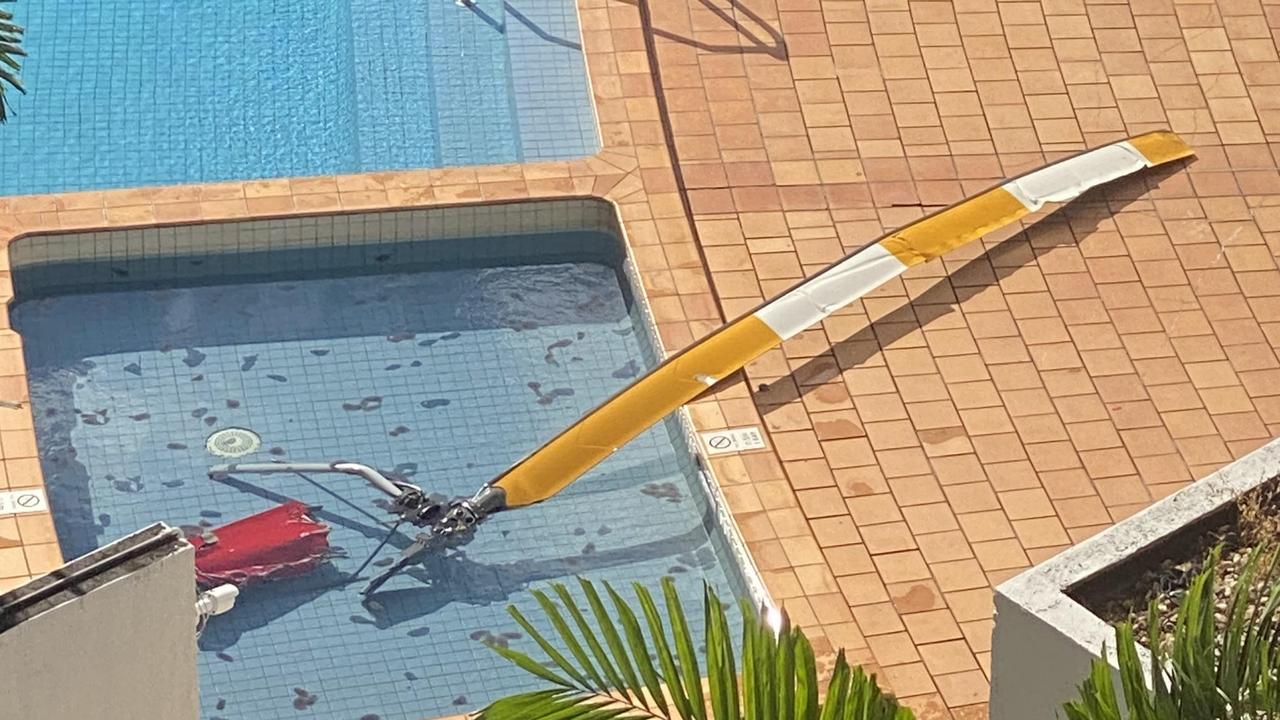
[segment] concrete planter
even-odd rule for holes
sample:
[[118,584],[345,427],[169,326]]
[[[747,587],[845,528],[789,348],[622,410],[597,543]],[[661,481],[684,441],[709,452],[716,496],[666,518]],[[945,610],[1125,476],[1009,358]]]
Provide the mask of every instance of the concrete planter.
[[[1103,589],[1113,579],[1132,577],[1181,542],[1188,542],[1208,524],[1215,524],[1234,507],[1235,499],[1280,474],[1280,440],[1279,438],[1128,519],[999,586],[995,592],[995,619],[990,716],[991,720],[1052,720],[1059,716],[1062,703],[1075,697],[1077,687],[1106,646],[1114,645],[1113,628],[1075,599],[1083,588]],[[1113,647],[1108,659],[1115,668]],[[1143,651],[1144,663],[1150,657]]]

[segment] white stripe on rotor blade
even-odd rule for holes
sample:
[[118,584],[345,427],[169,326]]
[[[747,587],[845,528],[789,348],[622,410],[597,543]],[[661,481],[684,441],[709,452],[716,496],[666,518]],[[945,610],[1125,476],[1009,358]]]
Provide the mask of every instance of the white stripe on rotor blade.
[[1102,147],[1056,163],[1004,184],[1003,188],[1017,198],[1028,208],[1033,211],[1039,210],[1046,202],[1064,202],[1077,197],[1089,189],[1137,171],[1149,165],[1145,157],[1126,141]]
[[905,271],[908,267],[878,243],[859,252],[816,276],[757,311],[755,315],[784,339],[793,337],[839,309]]

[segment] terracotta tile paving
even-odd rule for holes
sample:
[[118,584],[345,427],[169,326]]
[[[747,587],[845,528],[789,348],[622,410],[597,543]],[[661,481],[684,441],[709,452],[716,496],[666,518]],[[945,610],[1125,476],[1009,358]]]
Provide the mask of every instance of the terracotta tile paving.
[[[821,653],[843,646],[929,720],[985,718],[990,663],[991,587],[1280,434],[1280,4],[1272,0],[1094,2],[1090,0],[696,0],[637,5],[630,0],[581,0],[581,23],[605,149],[590,159],[537,165],[413,171],[0,199],[0,239],[42,230],[97,228],[529,198],[599,196],[617,203],[667,350],[672,352],[884,231],[1065,153],[1166,126],[1196,146],[1197,162],[1126,181],[911,272],[749,365],[743,379],[689,408],[700,429],[761,423],[769,432],[770,451],[714,459],[714,470],[774,597],[810,630]],[[0,488],[40,484],[19,337],[5,328],[0,331]],[[60,557],[48,515],[0,517],[0,590],[57,565]],[[5,298],[12,294],[6,257],[0,281]]]

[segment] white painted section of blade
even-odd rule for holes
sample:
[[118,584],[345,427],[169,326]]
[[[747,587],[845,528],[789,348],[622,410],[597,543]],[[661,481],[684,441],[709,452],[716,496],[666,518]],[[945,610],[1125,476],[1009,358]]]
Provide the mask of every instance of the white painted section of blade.
[[878,243],[857,253],[816,276],[757,311],[755,315],[785,340],[798,334],[843,307],[905,271],[908,267]]
[[1004,184],[1002,188],[1013,195],[1031,211],[1039,210],[1044,204],[1065,202],[1075,198],[1092,188],[1130,174],[1149,166],[1149,162],[1139,151],[1126,141],[1102,147],[1056,163]]

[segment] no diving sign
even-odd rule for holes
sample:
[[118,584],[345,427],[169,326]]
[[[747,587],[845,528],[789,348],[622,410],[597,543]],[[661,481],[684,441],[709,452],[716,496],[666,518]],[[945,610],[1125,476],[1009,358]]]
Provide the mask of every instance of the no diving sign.
[[706,431],[699,434],[702,442],[704,451],[709,455],[736,453],[767,448],[761,429],[757,425],[722,430]]
[[9,514],[42,512],[47,511],[48,507],[44,490],[37,488],[0,492],[0,515]]

